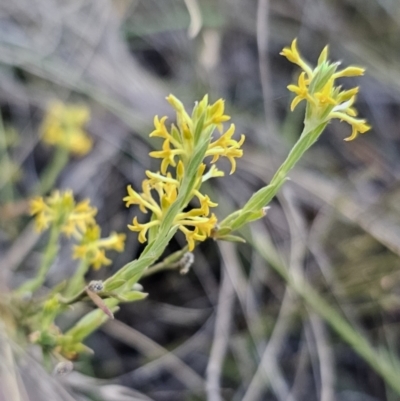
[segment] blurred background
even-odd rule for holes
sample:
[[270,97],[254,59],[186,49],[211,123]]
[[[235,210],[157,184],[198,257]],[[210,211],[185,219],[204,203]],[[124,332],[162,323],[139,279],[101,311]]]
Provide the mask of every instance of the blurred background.
[[[243,156],[234,175],[213,181],[206,190],[219,204],[216,213],[220,219],[243,204],[255,190],[268,183],[301,132],[304,108],[288,111],[292,97],[285,87],[297,78],[298,69],[278,53],[296,37],[301,54],[313,64],[324,46],[329,43],[330,59],[367,67],[364,78],[343,80],[344,87],[360,86],[357,108],[374,128],[351,143],[342,140],[350,134],[350,126],[335,121],[290,175],[291,179],[271,205],[266,218],[245,229],[242,234],[259,242],[264,253],[254,245],[206,242],[195,249],[195,263],[187,275],[166,271],[141,280],[148,297],[145,301],[122,306],[115,318],[86,341],[95,354],[75,362],[75,371],[60,381],[48,376],[32,358],[21,369],[21,379],[32,399],[123,401],[127,400],[366,401],[396,400],[400,398],[385,382],[290,285],[275,272],[280,266],[306,278],[312,287],[376,347],[385,346],[393,357],[398,354],[400,331],[400,216],[399,111],[400,89],[400,6],[397,1],[327,0],[69,0],[1,0],[0,5],[0,103],[2,122],[0,148],[0,216],[1,286],[12,286],[31,276],[31,269],[37,266],[43,246],[27,215],[27,201],[55,151],[40,142],[39,127],[50,101],[88,105],[92,114],[87,129],[94,141],[94,149],[84,157],[71,157],[57,181],[57,188],[71,188],[80,199],[88,197],[99,210],[98,219],[105,235],[114,230],[127,233],[127,251],[114,257],[113,267],[100,269],[93,277],[104,278],[141,253],[136,234],[126,230],[137,210],[126,209],[122,201],[128,183],[139,189],[146,170],[158,164],[147,155],[160,142],[147,136],[153,129],[153,115],[174,115],[164,97],[173,92],[189,109],[208,92],[212,102],[222,97],[239,134],[246,134]],[[76,265],[66,244],[55,269],[50,272],[49,282],[54,284],[71,275]],[[166,254],[182,248],[184,239],[178,235],[172,242]],[[220,164],[221,169],[229,172],[229,164]]]

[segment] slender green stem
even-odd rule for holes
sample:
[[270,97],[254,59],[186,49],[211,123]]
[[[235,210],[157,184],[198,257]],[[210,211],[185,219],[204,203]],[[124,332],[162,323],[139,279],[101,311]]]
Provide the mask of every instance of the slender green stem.
[[84,277],[87,272],[89,268],[89,265],[85,259],[83,259],[79,264],[77,269],[73,275],[68,283],[67,290],[66,288],[65,295],[67,297],[72,297],[80,293],[85,285],[85,282]]
[[2,191],[3,199],[4,203],[12,202],[14,195],[14,189],[12,184],[12,180],[13,170],[8,152],[6,134],[1,113],[0,114],[0,159],[2,171],[2,176],[0,182],[0,188]]
[[87,298],[86,287],[82,287],[80,291],[79,289],[79,292],[76,292],[73,296],[69,298],[64,298],[66,297],[59,296],[59,300],[61,304],[66,305],[71,305],[83,300],[83,299]]
[[285,160],[275,173],[269,184],[253,194],[238,214],[237,211],[226,217],[220,224],[219,231],[223,232],[223,237],[232,231],[241,227],[254,219],[254,216],[261,217],[257,212],[268,205],[280,189],[285,182],[288,174],[301,158],[304,154],[317,140],[325,128],[328,123],[324,123],[311,129],[309,124],[306,124],[300,137],[289,153]]
[[197,183],[197,174],[206,152],[212,130],[211,129],[207,136],[194,150],[192,156],[186,168],[184,177],[180,185],[178,197],[166,211],[158,230],[154,238],[146,247],[138,259],[128,263],[105,282],[105,289],[109,285],[113,284],[117,281],[122,281],[127,282],[138,277],[141,277],[148,267],[155,263],[165,250],[169,242],[178,229],[178,225],[174,222],[175,217],[186,207],[193,195],[193,191]]
[[265,244],[266,240],[258,237],[252,244],[262,257],[269,262],[272,267],[277,271],[292,289],[296,291],[311,308],[324,319],[341,338],[345,341],[400,395],[400,369],[399,371],[400,362],[386,350],[376,350],[364,336],[360,333],[305,280],[297,276],[294,278],[281,262],[279,264],[277,255],[271,252],[272,247]]
[[187,252],[189,246],[185,246],[182,250],[177,251],[173,253],[167,257],[162,261],[161,262],[149,267],[143,274],[142,277],[146,277],[162,271],[169,270],[174,270],[181,266],[180,265],[179,262],[183,255]]
[[58,145],[51,161],[47,166],[40,177],[40,181],[36,187],[34,191],[37,194],[42,195],[47,193],[54,185],[59,175],[64,168],[68,162],[69,158],[69,150]]
[[[65,333],[65,336],[73,338],[74,341],[81,341],[84,339],[110,318],[100,309],[96,309],[88,313],[82,317],[79,321],[74,324],[74,326]],[[110,298],[104,300],[104,304],[113,312],[118,311],[118,305],[119,301],[115,299]]]
[[57,256],[59,249],[58,241],[60,232],[58,227],[52,226],[48,243],[45,252],[42,263],[36,276],[36,277],[28,281],[23,284],[17,289],[17,293],[21,294],[29,292],[33,292],[41,287],[52,264]]

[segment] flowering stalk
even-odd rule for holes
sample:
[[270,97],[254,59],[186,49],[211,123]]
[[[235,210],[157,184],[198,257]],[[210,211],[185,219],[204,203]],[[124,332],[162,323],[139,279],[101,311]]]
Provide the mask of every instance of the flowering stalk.
[[231,214],[222,221],[214,235],[215,239],[228,239],[231,232],[254,220],[262,217],[265,213],[266,207],[285,182],[290,171],[306,152],[317,140],[331,120],[336,119],[347,122],[352,128],[352,134],[344,140],[348,141],[355,139],[359,133],[366,133],[370,128],[365,120],[356,118],[357,112],[353,107],[358,91],[358,87],[347,90],[342,90],[341,86],[334,86],[337,78],[363,75],[364,68],[351,66],[341,71],[336,71],[340,63],[332,63],[327,60],[328,48],[324,48],[319,57],[317,65],[313,70],[309,65],[300,55],[297,49],[297,42],[295,38],[290,48],[286,48],[280,53],[290,61],[300,66],[303,70],[298,79],[298,85],[289,85],[288,89],[297,95],[292,102],[291,107],[292,111],[302,100],[306,101],[306,110],[303,130],[298,140],[283,163],[273,177],[269,185],[262,188],[251,197],[242,209]]
[[82,128],[88,122],[90,115],[89,110],[84,106],[65,105],[59,102],[52,102],[49,106],[47,112],[40,129],[42,142],[48,145],[56,147],[51,163],[47,166],[40,178],[40,181],[34,191],[37,194],[45,194],[52,188],[57,178],[68,162],[70,154],[78,156],[82,156],[88,153],[91,149],[93,144],[92,140]]
[[73,196],[72,191],[55,191],[47,198],[37,197],[31,201],[31,214],[35,216],[35,223],[37,231],[42,231],[50,227],[50,237],[48,246],[45,253],[43,262],[36,277],[22,285],[17,292],[21,293],[38,289],[44,281],[48,271],[58,252],[58,237],[63,234],[74,239],[78,244],[74,246],[73,259],[82,259],[80,264],[68,285],[65,295],[70,296],[79,290],[79,285],[84,283],[83,277],[91,265],[96,269],[104,265],[111,265],[111,260],[106,257],[105,250],[111,249],[120,252],[124,250],[125,234],[112,233],[109,237],[101,238],[101,228],[96,224],[95,217],[97,210],[91,206],[88,199],[77,203]]
[[[307,101],[303,132],[286,159],[274,175],[269,185],[256,192],[242,208],[228,216],[218,225],[216,216],[210,210],[218,205],[201,192],[202,182],[225,175],[213,164],[225,156],[231,164],[231,174],[236,170],[236,159],[242,156],[243,134],[239,140],[232,139],[236,127],[232,124],[224,131],[223,123],[231,118],[224,114],[224,103],[221,99],[210,105],[207,96],[197,103],[190,116],[179,100],[170,94],[167,99],[176,112],[176,123],[167,128],[166,117],[154,119],[155,130],[149,135],[163,140],[162,149],[150,152],[150,156],[160,160],[159,171],[147,171],[140,191],[128,186],[125,201],[127,207],[137,205],[141,211],[151,216],[143,223],[136,216],[127,228],[138,233],[138,242],[147,243],[139,258],[127,264],[105,282],[97,281],[85,285],[84,276],[90,267],[97,269],[112,262],[106,255],[107,250],[123,251],[125,235],[114,233],[105,238],[101,238],[101,230],[94,218],[97,212],[87,200],[76,203],[71,191],[56,192],[44,199],[38,196],[30,203],[38,231],[51,228],[49,244],[38,277],[20,287],[18,295],[41,287],[58,251],[58,238],[61,233],[74,240],[73,258],[81,260],[78,268],[64,291],[54,290],[45,301],[39,301],[28,323],[31,342],[41,345],[46,352],[51,351],[69,359],[86,350],[82,340],[114,313],[120,303],[143,299],[147,294],[136,290],[135,283],[145,275],[169,268],[181,268],[182,273],[187,272],[193,260],[192,251],[197,243],[210,238],[229,240],[239,240],[231,232],[265,215],[266,207],[287,179],[287,175],[303,155],[317,140],[331,120],[336,118],[351,124],[352,132],[347,141],[371,129],[365,120],[357,119],[353,104],[359,89],[342,90],[340,86],[335,86],[335,80],[342,77],[362,75],[364,70],[353,66],[337,72],[338,64],[327,62],[327,47],[323,50],[314,69],[299,55],[295,39],[290,48],[286,48],[280,53],[302,68],[297,85],[287,86],[296,96],[291,105],[292,110],[302,101]],[[92,143],[82,130],[82,125],[87,119],[87,113],[77,109],[66,109],[57,104],[45,124],[43,140],[58,146],[59,152],[82,154],[90,150]],[[70,305],[88,298],[99,308],[85,316],[64,335],[54,324],[54,319]],[[164,251],[171,239],[179,231],[184,235],[187,243],[183,250],[174,253],[158,264],[154,264]],[[44,182],[42,190],[46,189],[58,173]],[[61,117],[66,119],[62,125],[58,124]],[[214,139],[215,131],[221,134]]]
[[[200,191],[201,183],[211,178],[223,176],[223,172],[219,171],[214,165],[206,172],[205,158],[212,157],[211,163],[217,162],[220,157],[227,157],[231,164],[231,173],[235,172],[236,164],[235,159],[242,156],[241,146],[244,141],[244,136],[238,141],[232,139],[235,128],[233,124],[224,133],[222,123],[231,118],[224,114],[224,105],[222,98],[210,106],[206,95],[194,108],[191,117],[186,111],[182,103],[171,94],[167,99],[177,113],[177,125],[172,125],[169,132],[165,124],[166,116],[161,119],[156,117],[154,121],[155,129],[149,136],[161,137],[164,141],[161,151],[150,152],[150,156],[161,159],[160,173],[146,172],[148,179],[143,182],[141,195],[128,186],[128,196],[124,198],[127,205],[137,204],[142,212],[152,212],[152,217],[148,223],[142,224],[135,218],[132,225],[127,226],[132,230],[139,232],[139,242],[149,241],[139,258],[126,265],[105,282],[105,288],[114,287],[118,282],[127,287],[132,286],[142,275],[147,268],[155,263],[167,246],[174,234],[179,230],[184,233],[190,252],[194,247],[196,241],[202,241],[211,236],[217,222],[215,215],[209,212],[209,208],[217,206],[207,195],[203,195]],[[184,211],[195,197],[201,206],[188,211]],[[217,128],[222,135],[214,141],[212,135]],[[153,198],[152,190],[158,194],[158,200]]]

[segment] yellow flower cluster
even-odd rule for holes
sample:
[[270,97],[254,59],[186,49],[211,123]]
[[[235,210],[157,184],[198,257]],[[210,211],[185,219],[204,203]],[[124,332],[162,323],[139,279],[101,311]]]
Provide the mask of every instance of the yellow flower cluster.
[[289,85],[288,89],[296,94],[291,104],[292,111],[302,100],[306,100],[308,104],[307,114],[306,119],[318,121],[328,121],[335,118],[346,122],[351,125],[352,129],[351,135],[344,139],[348,141],[355,139],[359,133],[365,133],[371,128],[364,119],[356,119],[357,112],[353,107],[359,87],[356,87],[348,90],[344,90],[339,86],[335,86],[335,80],[342,77],[360,76],[364,74],[364,69],[359,67],[353,66],[348,67],[341,71],[337,71],[338,63],[331,63],[327,61],[328,53],[328,47],[324,48],[319,57],[317,65],[313,70],[309,65],[300,55],[297,48],[297,40],[295,39],[289,48],[284,48],[280,54],[284,56],[291,62],[298,65],[303,71],[299,76],[297,85]]
[[[162,159],[161,168],[161,173],[165,175],[169,165],[176,167],[175,157],[179,157],[185,166],[193,154],[194,148],[199,139],[196,136],[195,128],[198,128],[199,117],[204,113],[204,120],[201,125],[201,129],[204,130],[211,126],[216,127],[221,133],[223,129],[222,123],[229,120],[230,116],[224,114],[224,102],[221,98],[212,105],[208,105],[208,98],[206,95],[195,109],[196,113],[195,112],[191,118],[182,107],[180,102],[172,95],[166,98],[172,106],[177,110],[177,126],[172,124],[170,133],[165,126],[166,117],[159,119],[157,115],[154,120],[155,130],[150,133],[150,137],[160,137],[164,139],[162,150],[158,151],[150,152],[151,157]],[[230,127],[220,138],[209,144],[206,154],[206,156],[213,156],[211,163],[215,162],[222,156],[227,157],[231,163],[231,174],[235,171],[236,165],[235,158],[241,157],[243,152],[240,148],[246,138],[243,134],[239,142],[232,139],[235,129],[234,123]]]
[[97,269],[102,265],[106,265],[110,264],[110,260],[106,258],[104,249],[113,249],[120,252],[124,249],[125,234],[112,233],[108,238],[100,238],[100,227],[96,224],[95,217],[97,213],[97,209],[91,206],[89,200],[83,200],[77,204],[71,190],[61,191],[56,190],[49,196],[45,198],[39,196],[31,200],[30,207],[31,215],[35,216],[36,229],[40,232],[48,228],[52,225],[56,227],[63,233],[69,237],[72,237],[80,243],[74,247],[74,258],[80,258],[85,260],[95,268]]
[[42,139],[44,143],[54,146],[58,146],[67,149],[72,153],[81,156],[87,154],[91,149],[93,144],[92,140],[82,128],[88,122],[90,115],[88,108],[84,106],[79,106],[65,105],[60,102],[54,102],[50,104],[41,127]]
[[87,260],[92,265],[94,269],[98,269],[103,265],[111,265],[111,260],[106,257],[105,250],[114,250],[122,253],[124,249],[126,234],[119,234],[115,232],[111,233],[109,237],[105,238],[101,238],[101,228],[97,225],[88,227],[83,235],[79,245],[74,245],[73,257],[74,259],[78,258]]
[[31,202],[30,207],[31,215],[35,216],[36,229],[40,232],[48,228],[52,224],[58,226],[62,232],[69,237],[72,236],[79,239],[89,225],[94,225],[95,221],[94,217],[98,211],[91,206],[89,200],[85,200],[78,203],[75,202],[73,194],[71,190],[67,190],[63,192],[56,190],[49,196],[44,199],[43,197],[35,197]]
[[[239,141],[232,139],[235,129],[234,124],[223,134],[223,123],[231,118],[224,114],[224,101],[220,99],[210,106],[207,95],[196,105],[191,116],[188,115],[181,102],[171,94],[166,98],[176,111],[176,125],[172,124],[169,131],[165,124],[167,117],[159,119],[157,115],[154,120],[155,129],[149,136],[154,137],[159,137],[164,140],[162,150],[150,152],[150,157],[162,159],[159,173],[154,173],[146,170],[147,179],[143,180],[141,193],[136,192],[132,187],[128,185],[128,194],[124,199],[127,207],[137,204],[143,213],[152,212],[151,222],[141,224],[135,216],[132,225],[127,226],[133,231],[139,232],[139,242],[146,242],[148,230],[161,225],[167,211],[177,198],[187,171],[188,167],[199,147],[204,146],[205,140],[207,147],[203,157],[212,157],[211,163],[215,163],[221,157],[226,157],[231,163],[231,174],[236,170],[236,158],[240,158],[243,152],[240,148],[245,138],[243,134]],[[172,224],[184,233],[190,250],[195,247],[195,241],[203,241],[210,236],[217,222],[216,216],[210,213],[210,207],[218,206],[207,195],[203,195],[200,191],[201,184],[209,178],[223,176],[223,172],[217,169],[214,164],[206,173],[206,164],[201,163],[195,175],[193,188],[190,195],[190,199],[197,198],[200,206],[189,211],[179,211],[175,216]],[[214,141],[212,135],[216,128],[222,135]],[[167,171],[170,166],[172,171]]]

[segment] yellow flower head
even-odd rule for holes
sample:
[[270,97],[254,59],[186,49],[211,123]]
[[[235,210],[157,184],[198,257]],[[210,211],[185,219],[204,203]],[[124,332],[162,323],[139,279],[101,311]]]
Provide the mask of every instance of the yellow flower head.
[[[128,186],[128,195],[123,199],[126,203],[127,207],[133,204],[138,205],[141,211],[146,212],[150,211],[154,214],[152,220],[147,223],[139,223],[137,217],[134,217],[132,224],[127,226],[129,229],[139,233],[139,242],[143,243],[147,241],[147,233],[149,229],[160,225],[167,210],[176,199],[178,192],[179,182],[170,176],[165,177],[158,173],[154,173],[147,171],[146,173],[150,179],[143,182],[142,186],[143,192],[139,194],[130,186]],[[186,235],[190,250],[194,244],[193,240],[204,241],[207,237],[209,232],[216,225],[216,219],[214,215],[208,217],[210,207],[214,207],[218,205],[211,201],[209,197],[196,190],[194,194],[201,206],[186,212],[178,213],[173,222]],[[192,227],[194,231],[189,230],[187,227]]]
[[105,238],[101,238],[101,228],[97,224],[87,227],[86,231],[85,231],[79,244],[74,246],[73,253],[73,258],[76,259],[78,258],[86,260],[94,269],[98,269],[102,266],[111,264],[111,260],[106,257],[105,250],[114,250],[120,252],[124,250],[126,235],[114,232]]
[[[157,115],[154,120],[155,130],[151,132],[150,137],[159,137],[164,139],[162,150],[150,152],[151,157],[162,159],[161,166],[161,173],[165,175],[169,166],[176,167],[176,157],[182,162],[184,167],[187,166],[198,144],[205,140],[209,140],[210,144],[205,156],[213,156],[212,163],[216,162],[220,157],[227,157],[231,163],[232,168],[230,173],[233,173],[236,167],[235,159],[242,156],[242,151],[240,148],[245,138],[243,134],[239,142],[232,138],[235,128],[234,124],[223,134],[223,123],[229,120],[230,116],[224,114],[224,102],[221,98],[213,104],[208,104],[208,97],[207,95],[196,105],[190,117],[182,104],[174,95],[170,95],[166,98],[176,111],[176,116],[177,126],[172,125],[169,132],[165,124],[167,117],[159,119]],[[221,133],[221,137],[213,142],[209,139],[212,135],[216,128]]]
[[40,232],[46,229],[51,225],[58,226],[62,232],[68,236],[72,236],[79,238],[89,225],[95,224],[94,217],[98,211],[91,206],[89,200],[85,200],[78,203],[74,200],[72,191],[68,190],[62,192],[57,190],[49,196],[45,198],[39,197],[34,198],[30,203],[30,207],[31,215],[35,216],[36,229]]
[[[195,246],[195,241],[201,242],[211,236],[211,232],[215,227],[217,223],[217,217],[213,214],[209,217],[199,217],[183,216],[179,223],[179,230],[183,232],[185,236],[188,243],[188,247],[189,251],[193,250]],[[186,228],[191,226],[194,229],[190,230]]]
[[356,138],[358,134],[367,132],[371,127],[367,124],[365,120],[355,118],[357,113],[352,106],[355,102],[358,91],[358,87],[347,90],[342,90],[341,86],[335,86],[336,79],[344,77],[360,76],[364,74],[364,69],[359,67],[353,66],[348,67],[340,71],[336,71],[340,63],[332,63],[328,61],[328,47],[324,48],[319,57],[317,65],[313,70],[309,65],[301,56],[297,48],[297,41],[295,38],[292,43],[290,48],[284,48],[280,54],[287,58],[290,61],[300,66],[303,71],[299,77],[297,85],[289,85],[288,89],[296,94],[291,104],[292,111],[303,99],[307,102],[306,121],[316,125],[327,122],[335,118],[346,122],[352,126],[352,134],[344,140],[352,140]]
[[236,162],[235,158],[240,158],[243,154],[243,150],[240,148],[244,142],[246,136],[242,135],[240,141],[232,140],[232,135],[234,134],[235,128],[234,124],[231,124],[230,128],[220,137],[216,140],[210,144],[206,153],[207,156],[213,156],[211,163],[215,163],[221,156],[228,158],[231,164],[231,168],[230,175],[236,170]]
[[65,105],[60,102],[54,102],[50,104],[40,130],[42,135],[43,142],[49,145],[62,147],[68,150],[75,155],[82,156],[88,153],[91,149],[93,144],[92,140],[82,128],[88,122],[90,115],[88,108],[84,106],[79,106]]
[[[201,193],[200,188],[203,182],[214,177],[220,177],[225,174],[213,164],[207,171],[206,158],[211,157],[210,163],[215,163],[222,157],[226,157],[230,161],[232,174],[236,168],[236,159],[242,157],[243,153],[241,147],[245,139],[243,134],[239,141],[233,139],[235,128],[234,123],[224,132],[223,123],[229,120],[230,116],[224,114],[224,102],[221,98],[213,104],[209,104],[207,95],[199,102],[195,106],[191,115],[188,114],[183,105],[176,97],[170,95],[166,98],[176,112],[176,125],[172,124],[169,130],[166,125],[167,117],[155,117],[154,122],[155,128],[149,136],[163,139],[162,149],[151,152],[150,156],[161,160],[160,171],[156,172],[146,171],[147,179],[143,180],[141,193],[136,192],[130,185],[127,189],[128,195],[123,198],[127,207],[131,205],[138,205],[141,211],[145,213],[150,211],[152,215],[151,220],[146,223],[140,223],[136,216],[127,228],[140,234],[138,238],[141,243],[146,242],[149,231],[154,234],[164,222],[167,216],[169,224],[184,233],[189,246],[189,251],[193,249],[196,241],[203,241],[210,236],[217,222],[216,216],[210,213],[210,208],[218,206],[208,196]],[[177,200],[183,198],[180,208],[173,217],[168,215],[171,208]],[[188,209],[189,202],[195,197],[200,206]],[[181,196],[182,187],[187,190],[189,172],[190,178],[189,190]],[[213,136],[217,129],[220,134],[215,140]],[[197,161],[193,169],[193,159]]]

